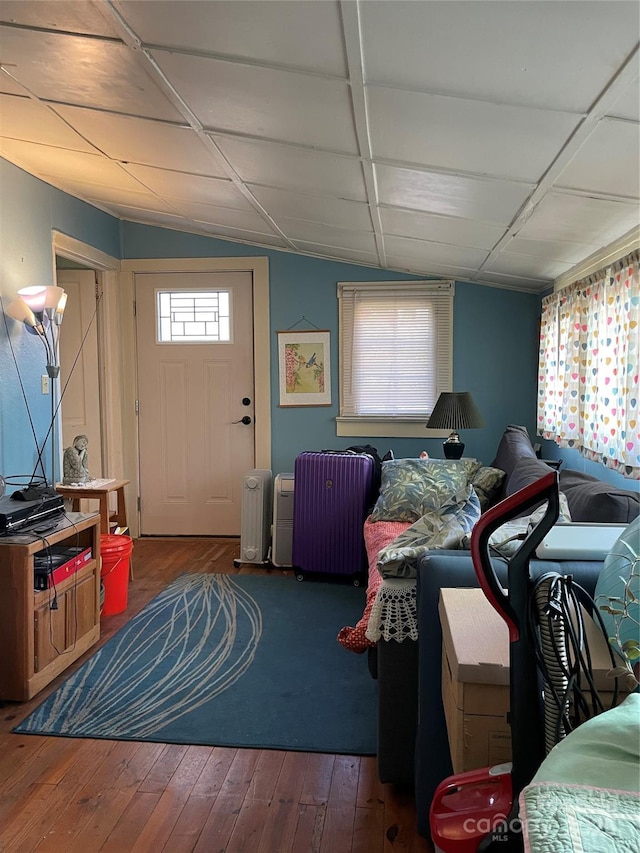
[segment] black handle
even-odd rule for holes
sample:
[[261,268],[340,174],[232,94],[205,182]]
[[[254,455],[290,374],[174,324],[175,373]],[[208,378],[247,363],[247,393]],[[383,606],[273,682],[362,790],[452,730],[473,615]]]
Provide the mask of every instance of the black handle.
[[240,420],[232,422],[233,424],[237,424],[250,425],[252,422],[251,416],[245,415]]

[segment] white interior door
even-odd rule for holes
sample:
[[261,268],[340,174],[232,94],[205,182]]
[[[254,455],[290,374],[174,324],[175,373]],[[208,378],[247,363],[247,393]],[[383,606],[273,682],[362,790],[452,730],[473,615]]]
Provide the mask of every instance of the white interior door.
[[93,270],[68,270],[58,269],[56,275],[57,284],[65,289],[68,295],[60,337],[60,368],[59,387],[60,393],[64,392],[60,407],[62,419],[62,448],[70,447],[75,436],[82,434],[88,436],[89,470],[93,478],[102,478],[101,446],[102,442],[100,408],[95,276]]
[[200,273],[136,273],[135,280],[140,480],[140,531],[142,535],[240,535],[242,480],[244,472],[254,467],[254,385],[252,276],[250,272],[204,272]]

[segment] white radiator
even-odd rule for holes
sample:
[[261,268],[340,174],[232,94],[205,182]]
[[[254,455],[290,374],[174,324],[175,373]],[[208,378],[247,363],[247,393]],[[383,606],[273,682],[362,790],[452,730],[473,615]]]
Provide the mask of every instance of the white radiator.
[[294,475],[290,473],[277,474],[274,480],[272,543],[271,561],[274,566],[281,567],[292,567],[293,510],[294,484]]
[[240,554],[239,562],[252,563],[265,563],[268,557],[270,537],[272,494],[272,472],[268,469],[253,469],[245,474],[243,478]]

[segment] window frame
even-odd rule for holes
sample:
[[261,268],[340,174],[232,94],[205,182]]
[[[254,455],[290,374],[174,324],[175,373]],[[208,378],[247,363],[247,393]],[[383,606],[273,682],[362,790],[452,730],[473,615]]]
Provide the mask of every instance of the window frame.
[[438,353],[445,351],[437,370],[434,404],[441,392],[452,390],[453,360],[453,325],[455,281],[443,280],[338,282],[337,289],[339,308],[339,385],[340,407],[336,422],[336,435],[341,436],[385,437],[383,436],[430,438],[441,437],[448,433],[437,430],[426,430],[426,423],[431,411],[410,416],[364,415],[345,413],[345,398],[349,396],[346,387],[351,368],[350,360],[347,355],[354,329],[346,329],[349,311],[345,309],[345,303],[351,294],[357,291],[368,291],[372,293],[396,295],[405,291],[413,297],[417,294],[423,294],[426,299],[435,294],[446,297],[440,308],[441,313],[437,323]]

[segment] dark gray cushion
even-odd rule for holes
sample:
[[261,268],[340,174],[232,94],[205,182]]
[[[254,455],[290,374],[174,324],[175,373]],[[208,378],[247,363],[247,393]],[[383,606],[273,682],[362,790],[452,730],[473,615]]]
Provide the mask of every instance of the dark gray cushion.
[[536,458],[535,453],[533,458],[525,457],[519,460],[507,478],[505,489],[505,495],[509,496],[539,479],[553,470],[541,460]]
[[490,467],[499,469],[506,472],[506,477],[498,497],[502,499],[507,495],[506,488],[509,477],[518,463],[523,458],[536,458],[526,427],[510,424],[506,428],[499,444],[495,459],[491,463]]
[[640,514],[640,492],[620,489],[609,483],[604,482],[583,472],[560,469],[560,489],[566,495],[573,522],[629,523]]

